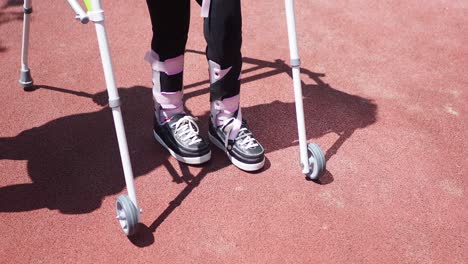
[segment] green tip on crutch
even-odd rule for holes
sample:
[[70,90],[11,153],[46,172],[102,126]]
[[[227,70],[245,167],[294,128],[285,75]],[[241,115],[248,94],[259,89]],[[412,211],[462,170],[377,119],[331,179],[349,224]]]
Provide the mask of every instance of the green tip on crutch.
[[92,11],[92,8],[90,0],[84,0],[85,5],[88,11]]

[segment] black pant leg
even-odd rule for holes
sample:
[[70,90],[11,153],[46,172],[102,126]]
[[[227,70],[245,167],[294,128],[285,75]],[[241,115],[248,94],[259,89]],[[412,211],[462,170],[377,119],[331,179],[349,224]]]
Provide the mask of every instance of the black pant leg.
[[232,67],[230,71],[220,80],[210,85],[210,101],[219,100],[237,95],[240,91],[240,83],[239,76],[241,71],[242,63],[241,44],[242,46],[242,28],[241,5],[240,0],[211,0],[209,17],[204,19],[204,34],[207,44],[207,59],[215,62],[220,65],[222,69]]
[[[147,3],[151,19],[153,34],[151,45],[152,50],[156,52],[160,57],[160,61],[164,61],[171,58],[177,57],[184,54],[188,36],[190,17],[190,0],[147,0]],[[172,92],[182,90],[183,84],[183,72],[175,75],[168,75],[164,73],[160,73],[161,89],[162,92]]]

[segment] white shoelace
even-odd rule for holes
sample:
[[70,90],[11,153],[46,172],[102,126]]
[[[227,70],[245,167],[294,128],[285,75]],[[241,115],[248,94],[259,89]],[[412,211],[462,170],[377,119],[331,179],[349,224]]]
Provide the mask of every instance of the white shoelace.
[[175,128],[174,133],[174,135],[179,137],[181,140],[185,142],[185,141],[190,140],[187,145],[191,145],[197,143],[201,141],[201,138],[198,136],[199,132],[199,128],[195,121],[199,120],[198,119],[194,117],[187,115],[186,115],[173,124],[171,124],[171,128]]
[[236,141],[239,141],[240,139],[239,146],[240,146],[245,149],[255,148],[255,147],[259,145],[257,144],[255,138],[252,137],[252,133],[247,130],[247,128],[241,128],[239,131],[237,138],[236,136]]
[[[241,148],[246,149],[254,148],[259,145],[256,141],[255,138],[252,137],[252,133],[246,128],[245,127],[241,127],[237,129],[235,127],[236,125],[240,126],[235,122],[239,120],[235,118],[232,118],[226,121],[227,126],[226,124],[221,130],[226,132],[226,139],[225,144],[227,148],[227,143],[229,138],[235,137],[235,140]],[[231,135],[231,133],[236,133],[237,131],[237,135]]]

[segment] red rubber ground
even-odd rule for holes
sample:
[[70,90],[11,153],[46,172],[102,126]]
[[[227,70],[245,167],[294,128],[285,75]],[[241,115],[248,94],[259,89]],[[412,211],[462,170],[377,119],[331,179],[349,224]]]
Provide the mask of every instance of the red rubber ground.
[[[243,1],[244,70],[241,102],[244,115],[267,151],[267,165],[261,173],[249,174],[232,167],[220,151],[214,148],[212,162],[200,167],[186,166],[175,161],[152,139],[151,67],[142,59],[150,44],[151,28],[145,1],[103,0],[116,78],[123,101],[123,111],[140,205],[143,209],[141,233],[130,241],[121,231],[115,218],[114,207],[116,196],[126,192],[110,109],[105,106],[107,98],[93,24],[84,26],[75,21],[66,1],[34,0],[31,30],[30,63],[37,90],[27,93],[18,85],[22,26],[22,0],[0,0],[0,179],[0,263],[467,263],[468,257],[468,118],[468,2],[463,0],[326,1],[318,0],[296,0],[297,20],[308,140],[319,144],[326,151],[327,171],[320,183],[305,180],[299,169],[297,133],[284,8],[282,1]],[[186,53],[185,88],[187,110],[201,118],[202,133],[207,133],[208,78],[200,9],[193,0],[191,29]]]

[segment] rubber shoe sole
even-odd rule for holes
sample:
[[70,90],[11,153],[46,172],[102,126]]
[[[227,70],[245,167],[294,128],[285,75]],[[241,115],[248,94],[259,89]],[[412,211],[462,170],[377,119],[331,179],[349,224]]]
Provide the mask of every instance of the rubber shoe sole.
[[211,158],[211,151],[204,155],[199,157],[185,157],[180,155],[176,153],[165,144],[163,140],[159,137],[155,131],[153,131],[153,134],[155,138],[164,148],[168,150],[171,155],[172,156],[179,161],[187,164],[194,165],[202,164],[210,160]]

